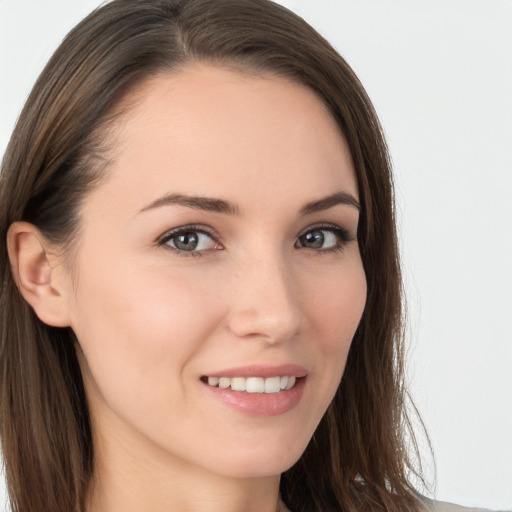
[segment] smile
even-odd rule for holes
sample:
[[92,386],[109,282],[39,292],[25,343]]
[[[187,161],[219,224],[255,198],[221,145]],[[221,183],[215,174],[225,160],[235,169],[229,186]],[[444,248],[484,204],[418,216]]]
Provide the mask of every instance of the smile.
[[248,393],[273,394],[288,390],[294,387],[296,380],[296,376],[278,376],[265,378],[259,377],[208,377],[204,379],[209,386],[222,389],[230,389],[233,391],[246,392]]

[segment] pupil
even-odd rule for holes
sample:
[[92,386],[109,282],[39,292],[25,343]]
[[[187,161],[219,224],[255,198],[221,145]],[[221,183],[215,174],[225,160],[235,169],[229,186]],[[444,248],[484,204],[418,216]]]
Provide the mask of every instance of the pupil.
[[324,243],[324,235],[322,230],[314,230],[304,235],[302,243],[304,247],[305,246],[312,248],[322,248]]
[[196,248],[198,244],[198,237],[197,233],[191,232],[185,233],[180,235],[176,238],[175,245],[178,249],[190,251]]

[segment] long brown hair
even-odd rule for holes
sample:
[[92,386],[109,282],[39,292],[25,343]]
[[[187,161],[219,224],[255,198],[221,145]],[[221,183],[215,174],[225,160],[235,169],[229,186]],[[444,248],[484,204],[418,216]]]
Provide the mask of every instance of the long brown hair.
[[[50,327],[41,322],[20,295],[10,268],[5,240],[10,223],[20,220],[34,223],[51,242],[69,246],[79,234],[80,205],[87,192],[101,180],[105,150],[99,137],[115,119],[116,105],[141,82],[162,71],[176,72],[188,62],[201,61],[257,73],[271,73],[299,82],[313,89],[329,108],[349,144],[362,203],[358,237],[368,286],[367,304],[349,353],[344,376],[334,399],[301,459],[281,477],[281,494],[292,511],[418,511],[420,498],[409,480],[416,473],[417,450],[407,414],[403,364],[402,293],[394,213],[392,179],[386,145],[375,111],[356,75],[330,45],[301,18],[268,0],[114,0],[92,13],[67,36],[42,73],[24,107],[3,159],[0,180],[0,332],[0,432],[11,505],[14,512],[83,511],[95,460],[85,391],[75,352],[76,339],[71,329]],[[407,440],[413,440],[412,459]]]

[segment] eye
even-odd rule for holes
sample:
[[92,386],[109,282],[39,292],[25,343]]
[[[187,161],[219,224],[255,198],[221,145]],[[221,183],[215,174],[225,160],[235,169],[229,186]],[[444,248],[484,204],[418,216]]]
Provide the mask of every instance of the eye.
[[207,233],[204,229],[200,229],[189,226],[190,227],[179,228],[165,234],[159,241],[159,245],[165,245],[183,255],[186,255],[183,253],[190,253],[190,255],[199,255],[201,252],[212,249],[222,249],[221,245],[215,240],[211,234]]
[[310,229],[299,236],[295,245],[295,247],[302,247],[318,251],[330,251],[343,249],[346,243],[354,240],[354,239],[347,230],[336,226],[319,226]]

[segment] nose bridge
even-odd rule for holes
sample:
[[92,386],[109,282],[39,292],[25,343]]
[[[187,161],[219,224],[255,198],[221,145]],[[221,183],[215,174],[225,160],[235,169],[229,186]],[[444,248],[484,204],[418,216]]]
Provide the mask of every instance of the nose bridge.
[[268,342],[275,343],[291,338],[298,330],[301,316],[300,307],[291,265],[280,251],[274,248],[274,250],[259,250],[249,258],[244,258],[236,272],[232,306],[230,317],[230,328],[233,333],[240,337],[251,335],[265,337]]

